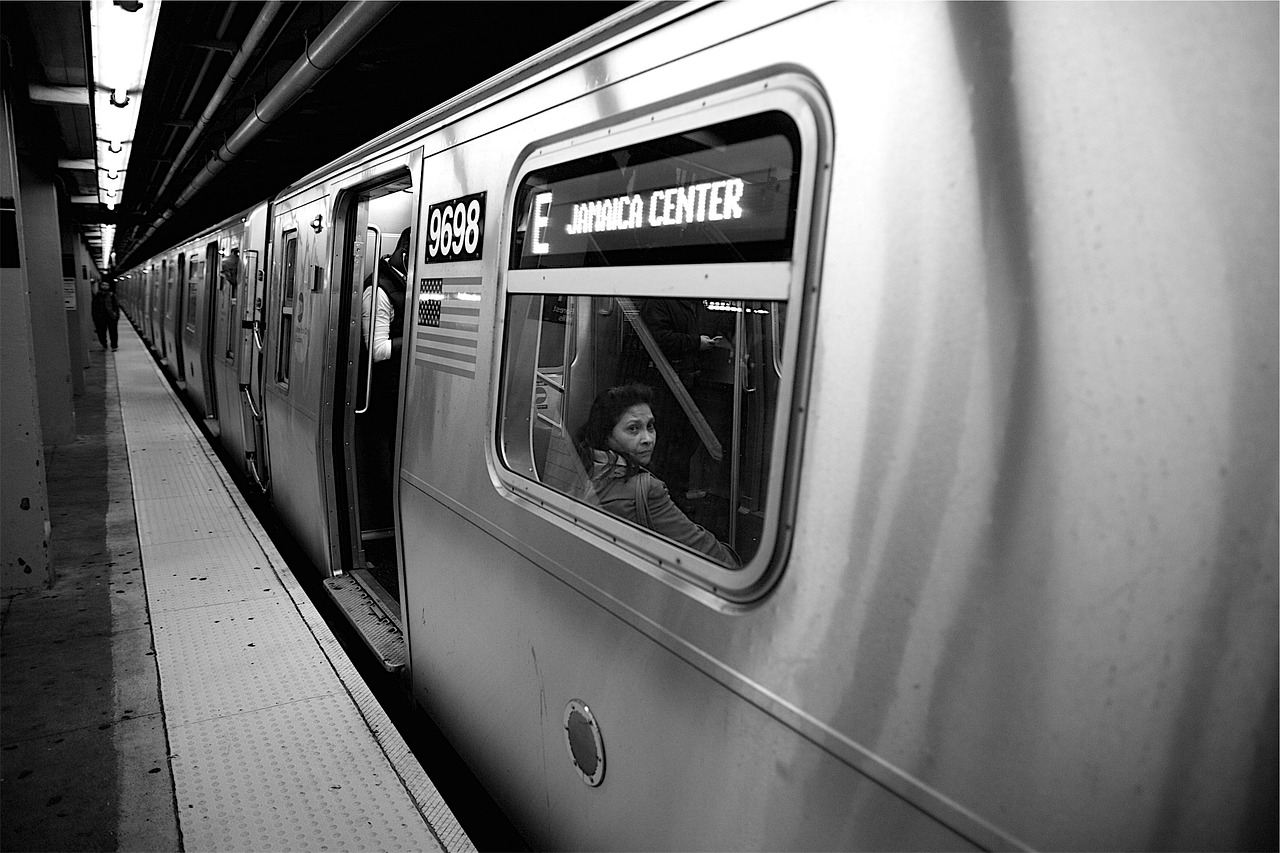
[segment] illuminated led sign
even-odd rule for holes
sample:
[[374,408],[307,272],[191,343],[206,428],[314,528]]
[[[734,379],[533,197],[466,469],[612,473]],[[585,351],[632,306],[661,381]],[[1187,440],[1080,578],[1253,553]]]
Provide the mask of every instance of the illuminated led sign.
[[523,269],[624,265],[782,260],[790,257],[794,228],[799,147],[794,125],[784,113],[770,112],[633,145],[534,172],[525,178],[518,197],[511,266]]
[[[656,190],[649,194],[646,217],[646,200],[642,195],[623,196],[573,204],[572,221],[565,229],[566,233],[574,235],[626,229],[653,228],[697,222],[739,219],[744,215],[740,204],[745,182],[739,177],[727,180],[706,182],[684,187],[674,187]],[[535,198],[535,229],[550,223],[545,211],[549,208],[553,193],[539,193]],[[533,253],[549,252],[549,245],[540,239],[541,230],[535,231]]]

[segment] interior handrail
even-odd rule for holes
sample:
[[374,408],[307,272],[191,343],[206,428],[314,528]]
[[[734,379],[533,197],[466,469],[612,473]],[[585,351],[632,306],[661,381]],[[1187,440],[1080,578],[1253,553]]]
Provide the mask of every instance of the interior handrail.
[[[374,260],[373,269],[371,276],[371,287],[369,315],[366,328],[365,349],[367,356],[364,406],[356,410],[355,414],[362,414],[369,410],[372,390],[372,374],[374,338],[374,322],[376,314],[378,279],[381,251],[382,231],[375,225],[366,225],[366,230],[374,235],[372,256]],[[370,256],[366,247],[365,260]],[[363,305],[363,293],[361,299]]]

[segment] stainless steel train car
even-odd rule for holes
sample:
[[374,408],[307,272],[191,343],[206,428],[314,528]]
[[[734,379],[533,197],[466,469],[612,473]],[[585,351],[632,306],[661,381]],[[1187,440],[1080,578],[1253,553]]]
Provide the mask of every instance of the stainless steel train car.
[[[239,216],[133,269],[123,285],[129,314],[328,578],[354,580],[386,608],[402,636],[408,686],[533,847],[561,849],[1275,849],[1277,821],[1277,8],[1275,4],[702,3],[639,5],[380,137]],[[656,423],[659,446],[680,427],[692,453],[669,489],[683,511],[735,552],[732,565],[607,510],[584,481],[573,441],[598,393],[637,380],[676,401]],[[412,232],[399,392],[376,400],[363,379],[361,284],[405,227]],[[660,344],[653,305],[688,309],[719,341],[683,374]],[[381,406],[397,413],[390,518],[377,518],[366,418]]]

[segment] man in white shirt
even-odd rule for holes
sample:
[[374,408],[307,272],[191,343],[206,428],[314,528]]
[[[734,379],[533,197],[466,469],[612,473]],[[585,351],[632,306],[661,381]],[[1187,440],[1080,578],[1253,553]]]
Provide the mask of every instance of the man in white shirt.
[[[407,261],[411,229],[406,228],[402,233],[394,251],[379,260],[377,287],[372,286],[372,274],[365,279],[362,300],[362,335],[368,335],[370,303],[376,297],[373,333],[373,358],[376,372],[380,362],[395,361],[398,367],[400,349],[402,342]],[[398,386],[398,369],[395,372],[395,382]],[[362,338],[367,348],[369,342]]]
[[361,465],[368,466],[366,481],[372,485],[372,494],[362,495],[362,514],[368,512],[364,526],[390,526],[392,481],[395,453],[396,416],[406,297],[406,275],[411,229],[405,228],[393,252],[379,259],[376,285],[372,273],[365,279],[362,297],[360,400],[364,398],[365,371],[370,350],[367,339],[371,309],[373,313],[372,367],[367,410],[360,418],[358,445],[363,451]]

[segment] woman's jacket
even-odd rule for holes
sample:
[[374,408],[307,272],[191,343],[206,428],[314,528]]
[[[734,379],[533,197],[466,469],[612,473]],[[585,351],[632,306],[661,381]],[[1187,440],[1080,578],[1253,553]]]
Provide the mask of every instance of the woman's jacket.
[[589,476],[599,506],[608,512],[648,528],[661,535],[698,551],[724,565],[736,568],[739,563],[733,552],[708,531],[690,520],[673,502],[664,483],[651,473],[641,482],[648,481],[643,491],[648,510],[649,523],[643,523],[641,510],[636,503],[640,495],[635,479],[647,470],[629,462],[614,451],[592,450],[592,466]]

